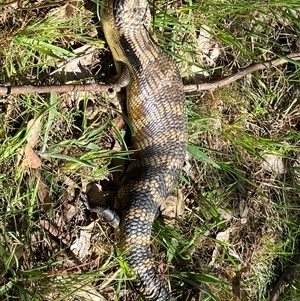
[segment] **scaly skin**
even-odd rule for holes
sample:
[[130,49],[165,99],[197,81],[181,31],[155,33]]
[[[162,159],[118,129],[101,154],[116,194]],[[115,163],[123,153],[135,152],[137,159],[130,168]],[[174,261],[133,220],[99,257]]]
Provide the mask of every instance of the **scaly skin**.
[[101,21],[105,36],[113,56],[119,76],[119,85],[126,86],[127,102],[127,112],[133,128],[132,139],[132,147],[136,152],[129,166],[124,180],[118,194],[121,212],[121,245],[126,251],[126,260],[136,274],[135,288],[148,300],[165,301],[171,299],[171,293],[158,273],[151,255],[150,246],[152,223],[160,206],[171,192],[182,168],[186,152],[187,136],[187,122],[182,80],[178,71],[172,59],[160,49],[150,37],[148,31],[150,20],[148,4],[146,0],[105,0],[102,2]]

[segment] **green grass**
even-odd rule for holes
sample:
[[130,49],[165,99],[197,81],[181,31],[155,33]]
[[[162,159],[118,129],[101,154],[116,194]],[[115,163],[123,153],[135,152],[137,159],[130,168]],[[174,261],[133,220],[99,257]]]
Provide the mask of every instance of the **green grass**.
[[[266,301],[273,286],[299,251],[299,198],[300,194],[299,107],[299,62],[291,63],[254,73],[236,83],[215,91],[186,96],[189,119],[189,133],[188,160],[177,186],[179,203],[183,202],[184,213],[170,224],[160,219],[154,223],[153,254],[159,269],[166,277],[179,300],[244,300]],[[89,254],[82,258],[71,247],[96,217],[85,210],[78,194],[92,181],[103,187],[105,197],[111,200],[118,187],[123,159],[130,155],[124,139],[125,131],[118,126],[119,101],[103,95],[78,95],[79,100],[67,94],[53,94],[47,95],[9,95],[0,99],[0,230],[0,300],[65,300],[92,299],[99,295],[106,300],[137,300],[137,296],[132,293],[128,268],[122,259],[113,230],[100,218],[92,232]],[[292,52],[299,52],[300,25],[298,0],[220,1],[187,1],[184,5],[176,1],[156,1],[155,10],[154,37],[164,50],[174,57],[186,82],[202,79],[207,81],[231,74],[250,64],[284,56]],[[0,34],[0,83],[7,85],[41,85],[65,83],[69,75],[61,71],[63,66],[80,56],[74,50],[86,44],[97,47],[92,60],[84,69],[98,81],[106,81],[110,72],[112,60],[108,55],[98,18],[99,5],[95,2],[74,8],[62,6],[50,12],[46,9],[22,11],[4,8],[0,12],[0,24],[3,29]],[[37,168],[31,168],[34,158],[24,158],[24,149],[34,128],[27,129],[28,122],[41,116],[41,125],[37,132],[38,141],[32,148],[42,164]],[[296,269],[295,277],[286,286],[279,300],[299,300],[299,273]],[[80,77],[71,79],[77,83],[86,80]],[[88,116],[94,109],[97,113],[93,118]],[[52,223],[50,229],[45,226],[46,221]],[[111,168],[112,160],[117,167]]]

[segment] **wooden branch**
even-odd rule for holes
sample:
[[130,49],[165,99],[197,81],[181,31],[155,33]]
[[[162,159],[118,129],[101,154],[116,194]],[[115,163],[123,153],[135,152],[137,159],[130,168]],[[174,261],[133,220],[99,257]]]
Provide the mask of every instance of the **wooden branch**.
[[120,87],[115,85],[99,84],[84,84],[80,85],[78,84],[74,85],[70,84],[66,84],[64,85],[39,86],[26,85],[20,86],[0,86],[0,95],[21,94],[40,93],[38,94],[55,92],[57,93],[74,92],[120,92]]
[[[278,66],[288,62],[296,61],[300,61],[300,53],[291,53],[285,57],[272,60],[261,63],[253,64],[248,67],[240,69],[237,73],[223,78],[205,83],[201,83],[188,85],[185,85],[184,88],[185,93],[195,93],[207,90],[211,91],[216,89],[230,84],[242,78],[247,75],[259,70],[269,69],[269,68]],[[38,86],[25,85],[23,86],[0,86],[0,95],[20,94],[39,93],[49,93],[82,92],[120,92],[120,87],[115,85],[99,84],[78,84],[74,85],[68,84],[66,85]]]
[[69,0],[66,0],[55,2],[38,5],[33,6],[29,7],[22,7],[21,2],[20,0],[18,2],[18,9],[21,10],[32,10],[37,9],[48,8],[52,7],[59,6],[66,4],[68,4],[72,1]]
[[291,61],[300,61],[300,53],[291,53],[285,57],[267,61],[266,62],[253,64],[248,67],[240,69],[237,73],[220,79],[204,83],[185,85],[184,89],[185,93],[190,93],[204,91],[211,91],[216,89],[230,84],[256,71],[267,69],[278,66]]
[[18,10],[30,10],[46,8],[58,6],[71,3],[70,2],[70,0],[65,0],[57,2],[49,3],[38,5],[33,6],[29,7],[22,7],[22,0],[14,0],[7,3],[0,4],[0,8],[3,8],[11,6],[16,5]]
[[[290,282],[293,278],[297,268],[300,262],[300,254],[298,253],[296,254],[295,254],[290,266],[288,267],[277,282],[270,295],[269,300],[270,301],[277,301],[279,298],[283,290],[285,285]],[[297,248],[298,250],[300,249],[298,248]],[[298,244],[299,246],[299,241]]]
[[19,3],[20,0],[15,0],[11,1],[7,3],[0,4],[0,8],[3,8],[11,6],[15,4]]

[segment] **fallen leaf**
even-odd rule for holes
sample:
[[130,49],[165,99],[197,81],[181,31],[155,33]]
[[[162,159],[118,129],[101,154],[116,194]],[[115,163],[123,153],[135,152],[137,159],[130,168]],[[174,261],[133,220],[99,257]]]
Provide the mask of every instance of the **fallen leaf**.
[[23,165],[25,162],[25,166],[29,166],[31,168],[35,169],[40,167],[42,163],[40,159],[29,144],[27,144],[24,149],[25,156],[25,160],[23,161]]
[[211,33],[211,29],[207,26],[203,25],[200,29],[198,40],[198,53],[201,53],[202,55],[201,59],[204,61],[205,65],[211,66],[215,66],[217,60],[221,53],[220,49],[217,42],[215,41],[214,37]]
[[41,125],[41,120],[43,116],[42,114],[41,116],[37,117],[39,118],[29,120],[29,121],[27,124],[27,131],[26,129],[27,135],[27,141],[29,145],[30,145],[33,149],[39,140],[39,136]]
[[78,286],[78,290],[76,290],[75,295],[80,297],[84,299],[85,300],[102,301],[107,301],[107,299],[106,299],[100,295],[98,291],[96,291],[95,287],[91,286],[92,285],[87,285],[83,287],[82,285]]
[[117,116],[114,120],[114,122],[116,126],[119,130],[122,130],[125,126],[125,122],[122,116],[121,115],[117,115]]
[[[55,20],[67,19],[68,18],[73,18],[75,14],[82,5],[83,0],[78,0],[80,1],[71,1],[68,3],[64,5],[61,5],[58,0],[57,5],[57,6],[49,10],[46,17],[50,17]],[[61,1],[61,3],[64,3],[64,1]]]
[[40,179],[39,180],[38,184],[38,188],[37,195],[38,193],[38,198],[44,211],[48,211],[51,209],[51,205],[49,192],[47,187],[44,182]]
[[76,256],[81,260],[89,254],[89,252],[91,241],[90,243],[92,232],[88,230],[82,230],[84,229],[80,230],[80,235],[70,247],[71,250],[74,254]]
[[275,174],[284,174],[286,171],[282,157],[270,154],[268,154],[264,156],[263,168],[266,170]]
[[65,217],[67,222],[70,223],[73,218],[77,213],[77,211],[78,211],[76,207],[70,204],[68,204],[67,209],[67,211]]
[[[88,67],[89,66],[96,63],[96,59],[97,57],[98,51],[97,47],[89,44],[84,45],[78,48],[73,51],[73,52],[78,55],[74,58],[66,58],[67,62],[64,61],[58,65],[58,68],[51,74],[62,71],[65,76],[67,75],[66,82],[85,78],[91,78],[92,76],[91,72]],[[85,91],[81,93],[85,96]]]
[[[212,254],[211,261],[209,264],[210,268],[211,267],[217,268],[219,263],[218,262],[216,259],[219,257],[222,251],[222,246],[219,244],[217,242],[214,250]],[[218,233],[216,237],[216,241],[218,241],[222,243],[229,243],[229,238],[231,229],[225,229],[227,230]]]

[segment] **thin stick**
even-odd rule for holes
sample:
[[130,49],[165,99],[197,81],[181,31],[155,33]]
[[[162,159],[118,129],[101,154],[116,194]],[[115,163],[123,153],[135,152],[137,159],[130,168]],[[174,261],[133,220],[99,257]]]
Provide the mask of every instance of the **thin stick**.
[[[253,64],[248,67],[240,69],[237,73],[223,78],[205,83],[200,83],[188,85],[185,85],[184,88],[185,93],[195,93],[207,90],[214,90],[221,87],[228,85],[246,76],[247,75],[259,70],[269,69],[269,68],[278,66],[288,62],[296,61],[300,61],[300,53],[291,53],[285,57],[272,60],[261,63]],[[120,87],[114,85],[98,84],[88,84],[74,85],[68,84],[66,85],[40,86],[23,85],[25,86],[0,86],[0,95],[20,94],[39,93],[49,93],[82,92],[116,92],[120,91]]]
[[28,10],[40,9],[45,8],[53,7],[62,5],[67,4],[68,4],[72,1],[68,0],[64,0],[62,1],[56,2],[43,4],[39,5],[37,5],[29,7],[22,7],[21,2],[22,1],[18,1],[18,9],[23,11]]
[[56,92],[56,93],[75,92],[116,92],[121,91],[119,87],[114,85],[100,84],[84,84],[80,85],[76,84],[76,85],[67,84],[65,85],[38,86],[27,85],[17,86],[0,86],[0,95],[21,94],[39,93],[37,94]]
[[232,75],[216,80],[204,83],[185,85],[184,89],[185,93],[190,93],[204,91],[211,91],[216,89],[230,84],[256,71],[267,69],[278,66],[291,61],[300,61],[300,53],[291,53],[285,57],[267,61],[266,62],[253,64],[245,68],[240,69],[239,71]]
[[18,5],[20,1],[21,0],[14,0],[12,1],[11,1],[7,3],[0,4],[0,8],[8,7],[13,5],[17,3]]
[[287,268],[278,281],[276,285],[273,289],[270,295],[269,301],[277,301],[284,288],[285,287],[283,286],[292,281],[290,280],[293,279],[296,269],[300,262],[300,254],[298,253],[296,254],[295,254],[290,266]]
[[11,6],[15,4],[17,4],[17,8],[20,10],[30,10],[46,8],[57,6],[70,3],[70,0],[65,0],[57,2],[50,3],[44,4],[28,7],[22,7],[22,0],[14,0],[7,3],[0,4],[0,8],[3,8]]

